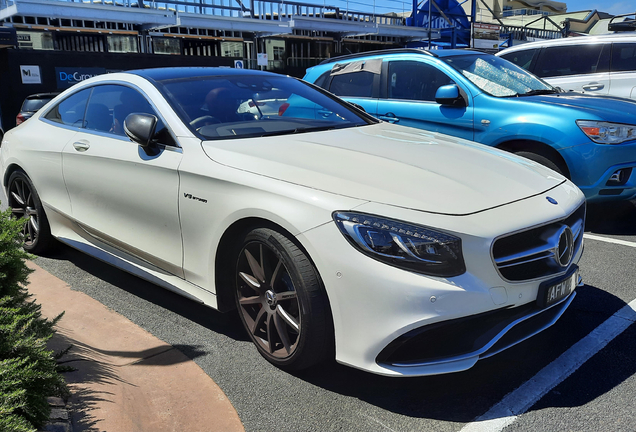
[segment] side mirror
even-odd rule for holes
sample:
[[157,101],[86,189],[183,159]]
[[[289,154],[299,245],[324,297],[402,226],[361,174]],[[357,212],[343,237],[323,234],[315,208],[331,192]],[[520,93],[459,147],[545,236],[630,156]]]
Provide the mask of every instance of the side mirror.
[[465,102],[464,99],[460,93],[457,84],[450,84],[439,87],[436,92],[435,97],[436,102],[442,105],[461,106],[465,106]]
[[132,113],[125,118],[123,128],[127,136],[134,142],[140,145],[148,155],[152,156],[159,153],[159,149],[155,141],[152,139],[154,135],[158,119],[153,115],[141,113]]

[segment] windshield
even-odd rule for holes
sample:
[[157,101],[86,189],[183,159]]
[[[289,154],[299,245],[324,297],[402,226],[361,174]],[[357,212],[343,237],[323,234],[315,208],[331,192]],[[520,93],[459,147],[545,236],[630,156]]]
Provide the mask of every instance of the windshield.
[[246,75],[211,76],[161,81],[162,90],[184,122],[198,135],[203,139],[227,139],[279,135],[368,125],[374,121],[358,113],[344,103],[335,100],[306,84],[290,77],[269,75],[245,74]]
[[504,59],[490,55],[470,54],[445,58],[443,60],[461,73],[469,80],[483,91],[493,96],[500,97],[525,96],[540,94],[557,93],[556,89],[523,69]]

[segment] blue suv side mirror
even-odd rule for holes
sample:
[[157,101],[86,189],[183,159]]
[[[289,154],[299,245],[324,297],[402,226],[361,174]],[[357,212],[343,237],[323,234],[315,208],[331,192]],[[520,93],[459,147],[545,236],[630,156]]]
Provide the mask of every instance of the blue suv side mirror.
[[436,92],[435,97],[436,102],[442,105],[464,106],[465,102],[459,91],[458,85],[454,84],[450,84],[439,87]]

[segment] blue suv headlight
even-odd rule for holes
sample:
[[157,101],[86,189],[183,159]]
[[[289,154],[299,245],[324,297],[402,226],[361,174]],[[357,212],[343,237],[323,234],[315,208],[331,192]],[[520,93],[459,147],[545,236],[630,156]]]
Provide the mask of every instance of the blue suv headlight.
[[636,125],[623,124],[600,121],[577,120],[576,123],[587,136],[593,141],[600,144],[619,144],[627,141],[636,140]]

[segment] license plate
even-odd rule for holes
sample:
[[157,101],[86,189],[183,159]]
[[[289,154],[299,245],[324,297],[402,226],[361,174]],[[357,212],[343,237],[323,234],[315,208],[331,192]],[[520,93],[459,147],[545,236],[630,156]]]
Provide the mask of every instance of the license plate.
[[559,302],[570,294],[575,288],[578,282],[578,268],[565,279],[555,283],[548,283],[547,285],[540,287],[539,294],[537,301],[540,307],[548,307]]

